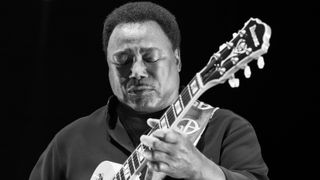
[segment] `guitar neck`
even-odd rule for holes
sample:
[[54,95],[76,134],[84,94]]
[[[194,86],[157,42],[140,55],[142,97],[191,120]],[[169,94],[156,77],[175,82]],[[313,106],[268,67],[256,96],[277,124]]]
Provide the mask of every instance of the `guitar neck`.
[[[171,127],[186,114],[193,104],[200,96],[206,89],[203,86],[201,78],[198,72],[181,92],[178,97],[174,102],[165,112],[161,117],[158,124],[157,124],[149,131],[148,136],[158,129],[166,129]],[[125,180],[129,179],[133,176],[139,174],[146,164],[146,159],[145,161],[144,157],[140,154],[148,148],[148,147],[140,143],[133,152],[124,163],[121,169],[115,174],[115,179],[120,180]]]

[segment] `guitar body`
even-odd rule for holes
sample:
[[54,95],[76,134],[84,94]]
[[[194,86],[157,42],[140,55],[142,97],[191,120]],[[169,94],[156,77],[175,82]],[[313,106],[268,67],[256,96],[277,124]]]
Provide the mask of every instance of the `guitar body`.
[[[104,161],[100,163],[95,170],[90,180],[113,180],[113,179],[118,171],[121,169],[122,165],[122,164],[115,163],[110,161]],[[129,179],[132,180],[139,180],[139,176],[135,175],[134,175]]]

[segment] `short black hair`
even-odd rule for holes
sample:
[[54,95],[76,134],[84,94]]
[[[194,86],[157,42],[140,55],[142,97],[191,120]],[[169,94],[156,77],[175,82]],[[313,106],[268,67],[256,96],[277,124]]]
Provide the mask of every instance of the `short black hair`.
[[166,9],[158,5],[151,2],[131,2],[123,5],[117,8],[110,13],[107,17],[104,23],[103,32],[103,49],[106,55],[107,53],[107,49],[110,36],[114,29],[118,24],[125,23],[135,23],[144,22],[150,20],[152,20],[158,23],[171,42],[173,51],[174,50],[180,47],[181,36],[178,24],[177,24],[175,16]]

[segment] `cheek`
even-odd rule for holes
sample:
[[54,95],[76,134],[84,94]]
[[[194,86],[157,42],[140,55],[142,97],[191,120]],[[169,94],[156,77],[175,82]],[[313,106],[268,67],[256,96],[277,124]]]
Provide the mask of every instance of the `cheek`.
[[121,67],[116,67],[116,70],[119,74],[120,78],[125,78],[125,79],[129,77],[131,70],[131,64],[126,65]]
[[177,87],[174,85],[177,84],[177,77],[178,75],[175,64],[171,63],[165,63],[160,65],[159,65],[155,71],[152,72],[156,72],[156,77],[159,82],[161,86],[161,89],[169,89]]
[[121,94],[122,90],[121,89],[121,79],[119,74],[117,70],[115,69],[109,69],[109,81],[114,94],[119,95],[117,94]]
[[126,83],[126,80],[127,81],[130,74],[130,66],[126,66],[120,67],[113,66],[112,68],[109,68],[109,77],[110,83],[113,83],[114,85],[118,85],[118,86],[122,84]]
[[117,83],[115,83],[119,81],[117,77],[116,73],[113,69],[109,69],[109,74],[108,75],[110,84],[113,89]]

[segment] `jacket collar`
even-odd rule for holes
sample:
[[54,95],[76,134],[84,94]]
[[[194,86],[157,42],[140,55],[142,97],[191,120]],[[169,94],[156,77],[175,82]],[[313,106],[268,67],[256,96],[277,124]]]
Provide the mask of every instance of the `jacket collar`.
[[[109,97],[106,110],[106,115],[107,133],[111,142],[115,143],[116,146],[120,146],[119,145],[127,151],[132,152],[135,150],[134,146],[130,139],[128,134],[124,127],[118,118],[118,116],[116,112],[116,108],[119,102],[117,98],[113,95]],[[127,153],[129,152],[124,152]]]

